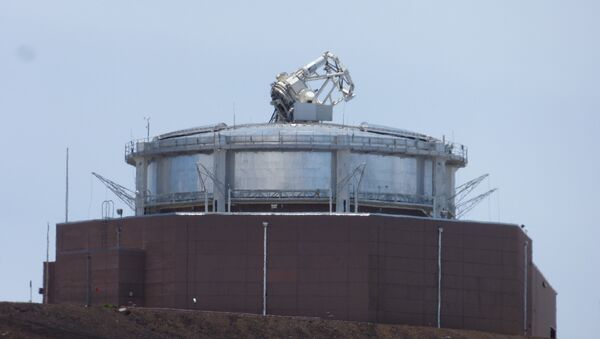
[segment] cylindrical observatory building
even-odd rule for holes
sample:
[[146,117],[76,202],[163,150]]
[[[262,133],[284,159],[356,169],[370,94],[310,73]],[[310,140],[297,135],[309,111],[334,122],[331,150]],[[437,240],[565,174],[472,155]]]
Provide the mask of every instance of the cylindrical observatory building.
[[359,126],[345,126],[332,124],[303,122],[299,123],[275,123],[229,126],[223,124],[191,129],[161,135],[148,142],[142,141],[127,145],[126,162],[136,167],[137,215],[180,211],[287,212],[344,212],[358,211],[425,216],[446,216],[454,214],[455,171],[467,163],[465,146],[446,143],[428,136],[388,127],[374,126],[364,123]]

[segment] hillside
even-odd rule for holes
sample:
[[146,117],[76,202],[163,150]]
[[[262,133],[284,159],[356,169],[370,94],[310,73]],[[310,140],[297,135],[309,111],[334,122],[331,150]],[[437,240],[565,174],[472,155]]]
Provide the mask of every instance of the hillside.
[[273,316],[262,317],[258,315],[181,310],[134,308],[121,313],[115,307],[85,307],[77,305],[49,305],[1,302],[0,307],[0,338],[162,338],[183,337],[206,338],[350,338],[354,337],[371,338],[473,339],[477,338],[492,339],[523,338],[518,336],[508,336],[481,332],[398,325],[389,325],[329,320],[313,318]]

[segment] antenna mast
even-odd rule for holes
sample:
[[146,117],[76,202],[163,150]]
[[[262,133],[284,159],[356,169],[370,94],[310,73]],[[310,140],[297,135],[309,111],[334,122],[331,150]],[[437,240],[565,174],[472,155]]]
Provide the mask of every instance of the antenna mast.
[[65,223],[68,222],[68,215],[69,195],[69,149],[67,146],[66,151],[66,178],[65,203]]
[[489,174],[485,174],[480,176],[461,185],[456,187],[456,192],[449,200],[454,199],[457,205],[464,201],[473,190],[478,187],[483,180],[489,176]]
[[497,188],[491,189],[470,199],[469,194],[473,192],[481,183],[485,179],[490,176],[488,174],[484,174],[455,188],[456,193],[447,200],[451,203],[454,203],[455,207],[454,218],[458,219],[465,215],[475,207],[483,200],[497,190]]
[[135,193],[129,189],[110,180],[94,172],[90,173],[95,176],[99,180],[110,190],[122,201],[135,212]]
[[144,117],[145,121],[146,119],[146,124],[147,136],[146,141],[149,142],[150,140],[149,136],[150,134],[150,117]]
[[46,265],[46,271],[44,277],[44,298],[43,303],[47,304],[48,302],[49,304],[49,273],[50,275],[49,268],[49,238],[50,226],[48,221],[47,223],[47,242]]
[[456,205],[456,219],[460,219],[461,217],[465,215],[475,207],[484,199],[493,193],[497,191],[497,188],[494,188],[473,198]]

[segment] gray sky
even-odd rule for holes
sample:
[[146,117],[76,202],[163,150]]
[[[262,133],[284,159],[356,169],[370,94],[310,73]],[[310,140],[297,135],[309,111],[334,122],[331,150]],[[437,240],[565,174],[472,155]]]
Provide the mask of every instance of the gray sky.
[[[600,293],[596,285],[600,278],[597,245],[600,231],[595,213],[600,189],[597,130],[600,126],[600,46],[600,3],[596,1],[417,1],[310,3],[209,1],[16,1],[1,0],[0,8],[0,141],[5,154],[0,167],[1,206],[0,269],[0,300],[29,300],[28,280],[42,287],[42,261],[45,256],[45,226],[64,220],[64,147],[71,148],[71,220],[99,218],[102,200],[115,198],[88,174],[94,170],[124,185],[134,187],[134,170],[122,159],[126,141],[145,136],[144,116],[151,116],[151,135],[220,121],[232,123],[234,101],[239,122],[266,122],[271,114],[269,86],[277,72],[294,70],[329,49],[340,56],[355,80],[357,97],[345,105],[345,122],[385,124],[451,139],[469,146],[470,164],[457,175],[459,183],[488,172],[492,179],[482,187],[500,187],[499,194],[482,203],[468,218],[525,224],[534,242],[534,260],[558,292],[558,329],[562,338],[590,338],[600,320]],[[335,119],[341,123],[343,106],[336,108]]]

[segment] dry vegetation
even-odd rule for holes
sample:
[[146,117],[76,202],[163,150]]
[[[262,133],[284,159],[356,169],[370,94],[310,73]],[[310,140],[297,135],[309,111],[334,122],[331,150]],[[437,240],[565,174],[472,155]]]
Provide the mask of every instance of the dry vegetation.
[[389,325],[316,319],[312,318],[272,316],[263,317],[258,315],[180,310],[135,308],[122,312],[113,307],[85,307],[77,305],[49,305],[0,302],[0,338],[181,338],[185,337],[202,338],[384,338],[471,339],[475,338],[494,339],[522,338],[518,337],[479,332],[398,325]]

